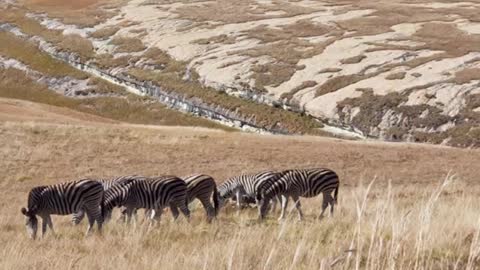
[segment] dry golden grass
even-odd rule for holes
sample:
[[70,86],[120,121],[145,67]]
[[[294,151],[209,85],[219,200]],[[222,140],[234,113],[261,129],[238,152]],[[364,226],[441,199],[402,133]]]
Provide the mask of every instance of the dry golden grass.
[[83,61],[85,61],[93,57],[95,53],[93,45],[91,41],[80,36],[80,35],[75,34],[71,34],[63,37],[61,41],[57,44],[59,48],[67,51],[74,52],[78,53],[82,60]]
[[[41,123],[2,117],[6,102],[0,100],[0,139],[3,143],[0,153],[0,168],[4,176],[0,185],[9,190],[0,200],[3,212],[0,224],[0,241],[4,243],[0,268],[9,269],[94,268],[111,269],[152,268],[171,269],[198,268],[223,269],[329,269],[334,268],[352,269],[475,269],[479,267],[479,199],[478,173],[479,151],[420,145],[346,141],[313,137],[262,136],[191,128],[152,127],[110,124],[94,119],[59,124],[57,120],[63,113],[70,118],[78,117],[64,111],[55,111],[50,124],[46,118]],[[139,219],[137,225],[128,227],[113,221],[106,225],[103,236],[84,237],[85,223],[75,228],[69,223],[70,217],[54,217],[56,232],[34,242],[27,238],[19,208],[26,205],[28,190],[36,185],[49,184],[85,177],[106,177],[137,173],[148,175],[175,174],[180,176],[198,172],[210,174],[219,182],[232,175],[260,170],[316,166],[328,167],[338,171],[341,181],[339,200],[334,217],[316,220],[321,203],[320,198],[301,200],[307,219],[303,222],[296,222],[296,212],[290,212],[286,222],[278,223],[272,216],[263,223],[257,223],[255,209],[245,210],[239,215],[229,207],[221,210],[218,220],[211,224],[205,223],[203,210],[197,202],[190,205],[194,217],[188,225],[183,219],[174,224],[168,212],[157,226],[150,228]],[[10,104],[8,115],[13,116],[12,107],[17,107],[16,113],[23,115],[37,115],[40,107]],[[451,169],[457,176],[447,178],[446,187],[441,185]],[[376,181],[369,185],[376,175]]]
[[128,37],[114,37],[110,42],[110,44],[116,45],[115,52],[120,53],[131,52],[135,52],[142,51],[146,49],[146,47],[140,39]]
[[[284,1],[276,1],[275,5],[261,4],[253,0],[245,0],[232,5],[230,1],[226,0],[221,0],[217,1],[181,6],[174,11],[182,18],[197,22],[214,21],[226,23],[238,23],[264,19],[283,17],[289,17],[298,15],[311,13],[319,9],[310,8],[297,5]],[[269,14],[267,12],[279,12],[279,15]]]
[[46,13],[50,17],[59,19],[68,24],[73,24],[85,27],[92,27],[112,17],[118,13],[118,8],[122,6],[125,2],[124,0],[86,0],[74,1],[52,0],[22,0],[20,1],[21,6],[33,12],[42,13]]
[[94,63],[99,67],[102,69],[106,69],[118,67],[124,67],[128,66],[129,63],[132,58],[135,59],[134,57],[128,56],[113,57],[111,54],[99,54],[95,56]]
[[364,74],[354,74],[350,75],[343,75],[331,78],[318,87],[316,91],[316,96],[319,96],[327,94],[338,90],[349,85],[374,76],[374,74],[362,75]]
[[113,93],[123,95],[125,97],[106,97],[75,99],[66,97],[56,93],[45,86],[37,83],[26,77],[24,72],[13,69],[4,70],[0,69],[0,97],[4,97],[25,100],[67,108],[82,112],[94,114],[99,116],[122,121],[141,124],[176,125],[199,126],[231,130],[231,129],[207,120],[171,110],[150,98],[134,96],[126,93],[123,89],[99,79],[94,79],[90,82],[96,85],[89,91],[97,93]]
[[50,7],[56,7],[58,8],[60,6],[64,8],[73,9],[80,9],[85,8],[98,3],[99,2],[101,2],[101,0],[84,0],[74,1],[52,0],[30,0],[25,2],[28,3],[26,4],[45,6]]
[[[37,21],[31,18],[25,17],[27,10],[14,8],[0,9],[0,22],[5,22],[14,24],[20,28],[23,33],[32,36],[38,36],[55,45],[61,49],[75,53],[84,61],[90,59],[94,53],[94,49],[91,41],[76,34],[63,35],[61,31],[48,29],[43,26]],[[4,36],[6,33],[2,31]]]
[[6,57],[16,59],[29,66],[33,69],[47,75],[56,77],[59,76],[70,76],[76,78],[82,79],[86,78],[86,75],[78,71],[64,62],[54,59],[47,54],[40,51],[36,46],[21,39],[9,33],[1,31],[0,34],[0,42],[3,46],[0,46],[0,54]]
[[105,39],[113,35],[121,29],[117,26],[108,26],[110,27],[105,27],[97,30],[90,35],[91,37],[99,39]]
[[455,77],[454,79],[455,83],[459,84],[463,84],[471,82],[473,80],[480,80],[480,68],[468,68],[464,69],[455,73]]

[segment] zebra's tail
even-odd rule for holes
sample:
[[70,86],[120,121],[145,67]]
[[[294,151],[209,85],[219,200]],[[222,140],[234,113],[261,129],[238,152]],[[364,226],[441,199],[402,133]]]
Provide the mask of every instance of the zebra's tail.
[[219,209],[219,199],[218,190],[216,186],[216,184],[213,191],[213,196],[214,212],[215,216],[217,216]]
[[334,194],[334,198],[333,196],[334,202],[334,204],[337,204],[338,194],[339,188],[339,184],[335,189]]

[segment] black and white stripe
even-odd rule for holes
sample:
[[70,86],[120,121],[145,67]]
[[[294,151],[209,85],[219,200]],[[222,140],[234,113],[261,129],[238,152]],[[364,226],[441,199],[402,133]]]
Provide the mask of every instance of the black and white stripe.
[[[258,191],[257,196],[260,206],[259,210],[260,218],[263,219],[268,211],[268,202],[273,198],[280,195],[282,196],[282,211],[280,219],[284,218],[288,202],[288,198],[291,197],[295,203],[295,206],[301,220],[303,217],[299,197],[314,197],[322,193],[323,195],[323,202],[320,217],[322,217],[326,208],[330,205],[330,211],[333,216],[334,206],[337,200],[339,185],[339,179],[337,174],[333,171],[329,169],[319,168],[315,169],[304,169],[288,170],[283,172],[281,177],[265,185]],[[332,196],[332,192],[334,192],[333,198]]]
[[136,209],[143,208],[147,210],[151,210],[152,215],[159,219],[163,209],[169,205],[175,220],[179,214],[178,207],[181,211],[188,219],[190,215],[187,202],[187,185],[185,181],[175,176],[161,176],[161,177],[137,179],[126,183],[118,184],[113,186],[105,192],[104,208],[106,216],[115,207],[125,207],[125,213],[127,217],[127,223],[131,220],[132,215]]
[[[98,181],[102,184],[104,191],[108,190],[110,188],[115,185],[128,183],[129,181],[144,179],[144,177],[136,175],[130,175],[128,176],[123,176],[110,179],[99,179]],[[80,211],[73,214],[72,222],[74,225],[78,225],[83,219],[85,215],[85,211],[81,210]],[[111,212],[112,214],[111,210],[104,218],[105,222],[109,220],[111,217]]]
[[102,184],[96,180],[88,179],[83,179],[75,181],[47,186],[41,186],[33,188],[29,193],[28,198],[28,208],[22,208],[21,211],[27,218],[27,230],[32,238],[36,238],[37,226],[38,222],[36,216],[40,216],[43,220],[42,225],[42,237],[45,233],[48,226],[53,232],[53,224],[50,215],[68,215],[83,210],[86,214],[88,218],[89,224],[87,231],[88,234],[96,221],[98,226],[99,231],[101,231],[103,220],[102,211],[102,203],[104,192]]
[[[215,180],[210,176],[203,174],[197,174],[183,178],[187,184],[187,200],[190,204],[194,199],[198,199],[202,204],[205,210],[207,215],[207,219],[209,222],[215,217],[219,208],[219,203],[218,192]],[[211,201],[211,197],[213,201],[213,207]]]
[[271,181],[273,181],[280,176],[277,172],[271,171],[265,171],[260,173],[248,174],[244,174],[237,176],[232,177],[227,180],[218,187],[220,203],[220,205],[224,205],[226,199],[232,198],[236,201],[237,207],[240,210],[242,203],[248,202],[249,203],[255,201],[257,191],[262,186],[266,184]]

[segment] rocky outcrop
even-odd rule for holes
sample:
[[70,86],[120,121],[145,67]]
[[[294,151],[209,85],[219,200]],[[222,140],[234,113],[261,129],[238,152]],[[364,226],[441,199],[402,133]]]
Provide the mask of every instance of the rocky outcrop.
[[35,36],[30,37],[21,32],[22,31],[13,25],[7,24],[0,25],[0,30],[8,31],[20,37],[31,40],[37,44],[39,48],[53,57],[63,61],[76,68],[120,86],[124,87],[129,92],[139,95],[152,97],[173,109],[192,114],[232,127],[252,132],[265,133],[285,134],[288,133],[284,130],[274,128],[270,129],[259,127],[255,122],[254,116],[248,118],[237,114],[236,112],[225,109],[219,106],[212,107],[207,104],[202,104],[201,101],[194,99],[189,99],[185,97],[169,91],[148,81],[139,81],[129,76],[118,74],[112,74],[108,71],[103,70],[91,64],[86,63],[82,63],[77,55],[73,53],[59,50],[52,44],[39,37]]

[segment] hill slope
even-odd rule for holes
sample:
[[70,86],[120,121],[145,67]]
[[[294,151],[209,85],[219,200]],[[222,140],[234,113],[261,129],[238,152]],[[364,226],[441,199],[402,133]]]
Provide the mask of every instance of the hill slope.
[[[62,50],[74,52],[80,61],[87,62],[122,79],[126,77],[159,85],[168,91],[214,108],[221,108],[264,128],[292,133],[314,133],[321,127],[310,120],[240,101],[244,99],[297,111],[314,117],[324,122],[348,129],[364,136],[383,139],[441,143],[457,146],[477,146],[479,142],[480,106],[477,86],[480,80],[478,62],[480,54],[476,45],[479,41],[477,2],[383,1],[243,1],[232,6],[230,2],[142,0],[126,1],[86,1],[78,7],[56,5],[54,1],[32,1],[24,0],[7,7],[6,21],[17,25],[29,35],[37,35],[55,44]],[[224,92],[239,99],[219,95],[217,91]],[[29,21],[20,18],[26,14]]]

